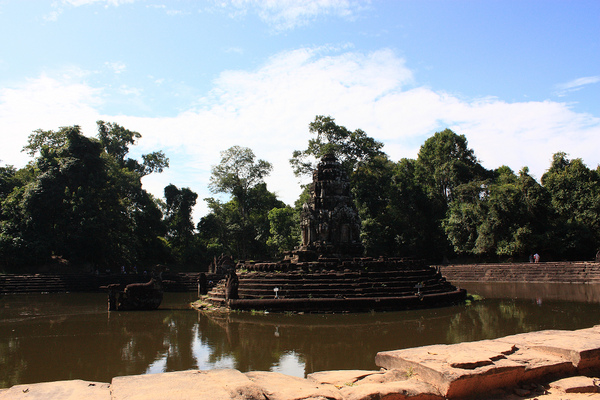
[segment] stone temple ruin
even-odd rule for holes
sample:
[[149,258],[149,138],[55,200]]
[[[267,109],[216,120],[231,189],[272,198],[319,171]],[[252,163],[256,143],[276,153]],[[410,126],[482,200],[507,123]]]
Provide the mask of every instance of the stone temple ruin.
[[465,301],[466,291],[455,287],[444,278],[438,270],[417,260],[385,257],[362,257],[363,249],[360,239],[360,220],[351,195],[349,181],[343,168],[333,155],[324,155],[313,174],[313,182],[310,188],[310,199],[303,207],[300,224],[302,235],[302,244],[293,251],[287,253],[280,262],[238,262],[234,270],[208,293],[207,300],[212,304],[240,310],[252,310],[310,312],[331,312],[385,310],[396,310],[442,306]]
[[310,188],[310,200],[303,205],[300,224],[302,236],[302,245],[290,254],[286,256],[295,261],[315,261],[319,256],[340,257],[360,257],[364,251],[360,238],[360,218],[352,200],[349,181],[344,170],[333,155],[325,155],[313,173],[313,182]]

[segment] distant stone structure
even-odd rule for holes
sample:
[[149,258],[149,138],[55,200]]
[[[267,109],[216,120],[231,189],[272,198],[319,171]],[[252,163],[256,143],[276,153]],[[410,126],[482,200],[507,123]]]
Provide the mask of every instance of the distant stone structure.
[[222,254],[222,255],[218,257],[214,257],[214,261],[208,266],[208,272],[211,274],[224,275],[230,272],[235,271],[235,263],[233,259],[230,255],[226,255]]
[[360,238],[360,228],[361,222],[356,208],[352,199],[349,180],[345,171],[334,155],[327,153],[321,160],[313,174],[313,182],[310,187],[310,200],[303,205],[300,225],[302,237],[302,245],[297,249],[286,256],[293,261],[314,261],[320,256],[344,258],[362,256],[363,248]]
[[331,312],[410,309],[443,306],[464,301],[467,291],[456,288],[441,275],[439,271],[418,260],[389,257],[372,258],[363,256],[364,251],[360,238],[361,221],[351,195],[349,179],[343,167],[331,153],[323,156],[313,174],[313,181],[310,187],[310,198],[303,207],[300,224],[303,242],[294,250],[286,253],[283,260],[275,262],[240,261],[236,266],[231,259],[223,256],[214,262],[212,271],[227,274],[227,279],[223,280],[208,293],[207,299],[210,303],[240,310],[263,310],[281,312],[293,311],[302,312]]
[[147,283],[134,283],[126,285],[124,290],[120,284],[111,284],[107,286],[108,290],[108,311],[115,311],[153,310],[158,308],[162,302],[164,289],[163,288],[163,282],[160,276],[157,278],[152,277]]

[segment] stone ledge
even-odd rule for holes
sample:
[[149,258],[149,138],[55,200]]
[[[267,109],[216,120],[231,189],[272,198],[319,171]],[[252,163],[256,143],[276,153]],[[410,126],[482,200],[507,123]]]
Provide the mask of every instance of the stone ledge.
[[80,380],[71,380],[69,381],[62,381],[27,384],[16,385],[6,390],[0,391],[0,400],[79,400],[83,399],[88,400],[111,400],[110,395],[109,383],[92,382]]
[[600,327],[597,327],[575,331],[541,331],[510,336],[497,339],[446,345],[434,345],[402,350],[379,352],[376,357],[376,365],[388,369],[401,369],[409,371],[420,379],[436,386],[442,395],[449,398],[461,398],[481,394],[527,382],[544,381],[581,374],[600,373]]
[[580,395],[600,398],[600,381],[591,377],[600,375],[600,326],[574,331],[551,330],[514,335],[496,339],[445,345],[436,345],[377,353],[376,364],[384,368],[378,371],[351,370],[315,372],[304,379],[273,372],[256,371],[244,373],[231,369],[201,371],[195,370],[146,375],[115,377],[110,384],[77,380],[18,385],[0,391],[0,400],[70,400],[75,399],[98,400],[187,400],[219,400],[223,399],[258,400],[370,400],[374,399],[397,400],[434,400],[482,397],[503,400],[535,397],[541,400],[552,400],[561,398],[578,399]]

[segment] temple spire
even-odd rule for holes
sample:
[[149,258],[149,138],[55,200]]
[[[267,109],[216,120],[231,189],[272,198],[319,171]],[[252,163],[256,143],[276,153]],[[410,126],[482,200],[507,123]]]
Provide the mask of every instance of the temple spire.
[[363,249],[360,239],[360,219],[352,198],[349,180],[344,169],[333,154],[326,154],[322,158],[313,174],[313,181],[310,187],[310,200],[303,205],[300,224],[302,235],[302,244],[299,249],[300,252],[315,252],[316,256],[335,257],[354,257],[362,255]]

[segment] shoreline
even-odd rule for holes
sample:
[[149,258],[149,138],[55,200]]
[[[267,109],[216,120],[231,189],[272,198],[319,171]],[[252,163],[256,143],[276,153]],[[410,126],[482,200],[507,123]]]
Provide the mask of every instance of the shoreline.
[[600,376],[600,324],[590,328],[575,330],[547,330],[513,335],[495,339],[444,345],[434,345],[379,352],[374,357],[379,371],[346,370],[315,372],[302,379],[274,372],[254,371],[243,373],[235,369],[195,370],[115,377],[110,383],[75,380],[17,385],[7,389],[0,389],[0,400],[38,399],[53,400],[75,399],[102,400],[149,399],[205,399],[215,400],[236,398],[243,399],[333,399],[340,400],[405,399],[424,400],[461,399],[480,397],[500,399],[534,398],[551,400],[568,397],[569,399],[600,398]]

